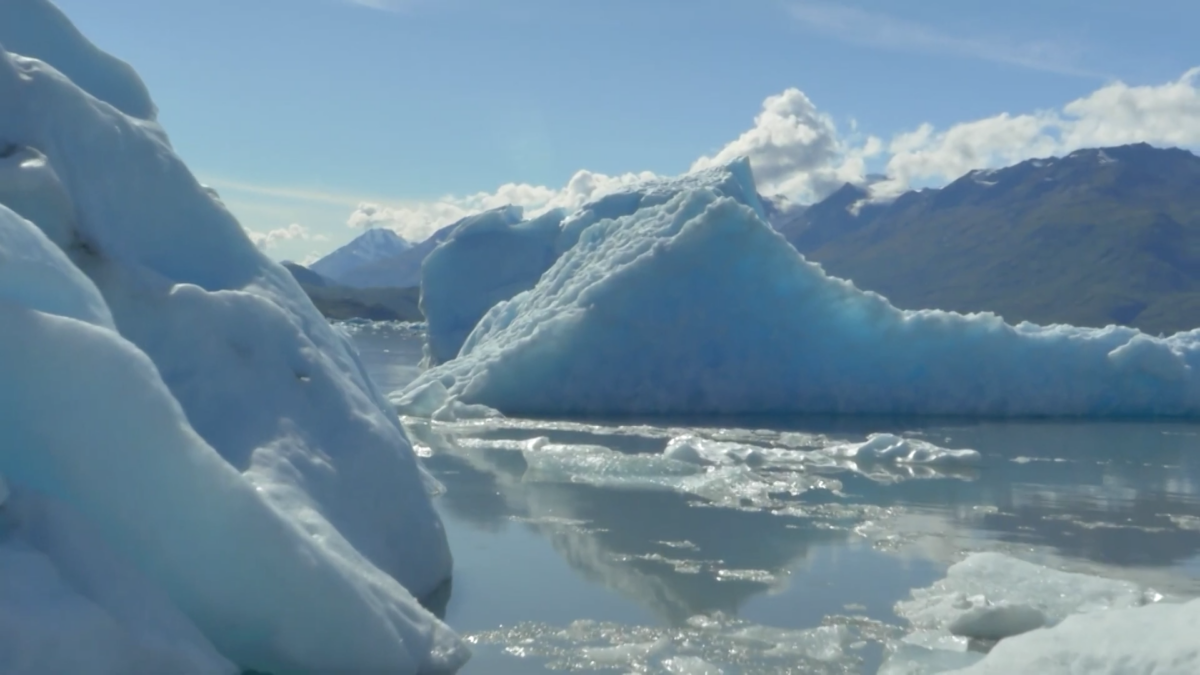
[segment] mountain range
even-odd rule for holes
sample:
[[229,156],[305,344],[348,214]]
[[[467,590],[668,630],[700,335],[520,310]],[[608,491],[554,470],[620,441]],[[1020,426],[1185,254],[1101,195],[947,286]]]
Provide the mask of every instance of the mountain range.
[[[1011,322],[1066,323],[1084,326],[1131,325],[1156,334],[1200,327],[1200,157],[1184,150],[1137,144],[1077,151],[1063,157],[1028,160],[1003,169],[972,171],[946,186],[911,191],[889,201],[873,200],[865,187],[848,184],[821,201],[803,208],[778,198],[762,198],[770,221],[796,249],[831,273],[889,298],[895,305],[908,309],[936,308],[963,312],[992,311]],[[387,230],[372,230],[311,266],[344,287],[419,287],[421,261],[457,227],[454,223],[414,246]]]
[[393,287],[367,288],[355,288],[339,284],[311,269],[295,263],[284,262],[283,266],[289,271],[322,314],[329,319],[340,320],[359,318],[380,321],[422,321],[424,317],[420,308],[420,289],[416,287],[397,288]]
[[776,226],[803,255],[822,264],[829,273],[886,296],[898,307],[995,312],[1010,322],[1065,323],[1084,326],[1131,325],[1155,334],[1200,327],[1200,158],[1188,151],[1139,145],[1080,150],[1060,158],[1034,159],[999,170],[973,171],[942,188],[908,192],[888,203],[872,203],[864,188],[848,185],[789,219]]

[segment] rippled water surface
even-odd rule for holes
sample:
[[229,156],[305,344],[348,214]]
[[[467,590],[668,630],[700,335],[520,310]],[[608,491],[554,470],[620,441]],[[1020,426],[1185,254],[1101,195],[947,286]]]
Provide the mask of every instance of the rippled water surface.
[[[912,629],[895,605],[946,576],[947,567],[975,551],[995,551],[1060,569],[1132,581],[1157,593],[1180,597],[1200,596],[1200,425],[1175,423],[848,419],[539,420],[512,419],[441,423],[406,418],[406,427],[429,469],[447,488],[438,500],[457,563],[445,619],[473,643],[475,656],[463,673],[613,672],[626,673],[876,673]],[[368,370],[384,392],[402,387],[418,373],[422,338],[416,330],[379,324],[351,328]],[[848,451],[880,432],[917,451],[912,462]],[[926,448],[979,451],[978,462],[930,461]],[[937,672],[933,664],[894,672]]]

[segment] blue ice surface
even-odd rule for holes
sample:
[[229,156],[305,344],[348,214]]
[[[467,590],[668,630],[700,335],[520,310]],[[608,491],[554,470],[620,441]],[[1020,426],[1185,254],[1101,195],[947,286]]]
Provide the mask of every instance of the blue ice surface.
[[430,363],[438,364],[454,358],[477,323],[491,306],[532,288],[563,252],[574,246],[585,229],[599,221],[622,217],[663,203],[686,190],[703,187],[747,205],[764,218],[764,209],[755,188],[749,161],[742,158],[727,165],[690,173],[678,178],[644,180],[589,202],[570,214],[556,208],[529,220],[521,220],[521,212],[511,207],[496,209],[461,221],[426,259],[422,267],[422,307],[429,325],[428,339]]
[[[998,315],[898,310],[881,296],[825,274],[820,266],[806,260],[762,219],[760,210],[709,186],[691,186],[626,216],[592,221],[530,289],[493,306],[480,320],[453,360],[429,371],[392,400],[403,407],[419,393],[423,411],[448,402],[488,406],[506,414],[569,415],[744,413],[964,414],[990,416],[1194,416],[1200,413],[1200,390],[1195,367],[1200,361],[1200,331],[1158,339],[1123,326],[1092,329],[1067,326],[1007,325]],[[445,266],[430,286],[457,284],[453,267]]]
[[0,3],[0,44],[9,52],[41,60],[51,64],[83,90],[132,117],[144,120],[154,120],[157,111],[146,87],[134,69],[126,63],[100,50],[87,40],[61,11],[50,2],[43,0],[10,0]]
[[551,266],[556,258],[555,245],[565,213],[556,209],[531,220],[521,220],[519,211],[504,209],[486,212],[462,222],[422,263],[423,278],[440,281],[453,279],[453,283],[427,283],[422,285],[421,306],[429,324],[430,360],[436,364],[453,358],[480,318],[493,305],[535,285],[543,272]]
[[[169,144],[133,71],[94,48],[47,0],[0,2],[0,307],[0,471],[13,496],[0,514],[42,558],[32,565],[20,545],[3,550],[10,589],[41,589],[0,599],[0,621],[32,625],[54,612],[61,585],[45,579],[51,574],[105,577],[121,563],[129,566],[128,602],[155,592],[220,652],[218,670],[229,663],[268,670],[411,672],[455,667],[467,654],[457,636],[415,601],[449,579],[452,564],[445,533],[428,495],[429,481],[384,397],[367,376],[348,336],[329,325],[288,272],[257,249],[223,203],[197,181]],[[37,546],[26,506],[42,499],[88,521],[85,527],[47,525],[46,540],[66,540],[85,530],[114,551],[108,563],[87,546],[53,555]],[[132,624],[119,615],[121,607],[85,593],[59,608],[63,625],[88,626],[89,601],[107,610],[116,634],[140,636],[154,620]],[[18,672],[57,671],[36,645],[20,654]],[[72,634],[82,651],[104,640]],[[122,668],[115,672],[177,671],[189,668]]]

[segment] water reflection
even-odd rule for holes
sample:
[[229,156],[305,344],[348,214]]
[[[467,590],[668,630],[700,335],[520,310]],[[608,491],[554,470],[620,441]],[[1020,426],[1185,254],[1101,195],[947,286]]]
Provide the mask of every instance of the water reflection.
[[[967,551],[1000,550],[1066,568],[1150,581],[1163,592],[1200,594],[1194,571],[1200,548],[1200,425],[1156,422],[994,421],[827,417],[794,419],[763,419],[523,421],[451,425],[408,419],[409,434],[428,454],[426,466],[448,489],[438,502],[450,529],[464,528],[529,547],[514,531],[530,533],[571,569],[580,586],[567,587],[563,581],[527,592],[546,596],[525,605],[520,620],[549,621],[597,616],[585,585],[598,585],[649,614],[629,618],[683,628],[698,615],[742,616],[767,625],[806,628],[851,620],[906,626],[890,609],[914,587],[927,585]],[[874,431],[906,435],[949,448],[974,448],[983,458],[975,467],[910,466],[823,459],[809,451],[825,444],[860,441]],[[699,484],[695,475],[663,463],[662,453],[670,439],[684,433],[760,451],[756,459],[719,467],[722,482]],[[384,389],[404,386],[420,358],[420,341],[375,333],[356,336],[368,368]],[[521,446],[535,438],[580,453],[551,468],[530,466],[537,448]],[[475,587],[511,583],[511,568],[489,561],[469,566]],[[873,672],[881,660],[868,650],[856,652],[850,672]],[[458,546],[455,559],[509,553]],[[507,672],[483,653],[474,672]]]
[[466,447],[433,432],[423,423],[410,423],[411,434],[435,448],[426,465],[448,487],[443,499],[445,510],[492,532],[515,520],[543,535],[577,572],[641,604],[669,625],[682,625],[692,616],[717,612],[734,614],[749,597],[769,590],[785,581],[787,572],[814,544],[845,541],[849,531],[818,527],[814,519],[753,510],[704,508],[696,498],[674,492],[610,488],[586,484],[529,482],[523,480],[527,467],[521,454],[513,451]]

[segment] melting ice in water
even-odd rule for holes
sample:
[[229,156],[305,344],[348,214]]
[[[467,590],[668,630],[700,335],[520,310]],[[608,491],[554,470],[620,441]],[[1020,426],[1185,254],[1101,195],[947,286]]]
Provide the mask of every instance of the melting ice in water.
[[859,664],[853,653],[854,632],[846,625],[832,625],[804,630],[775,629],[719,615],[691,617],[682,628],[631,626],[605,622],[578,621],[561,628],[535,623],[521,624],[508,629],[478,633],[467,638],[470,643],[505,645],[508,653],[546,658],[548,668],[556,670],[610,670],[629,673],[674,673],[690,675],[721,675],[732,672],[856,673]]
[[[993,457],[994,444],[982,453],[936,435],[897,431],[862,435],[674,424],[534,420],[495,417],[454,421],[405,418],[418,452],[433,457],[452,456],[491,477],[498,495],[582,574],[653,610],[664,625],[592,621],[514,624],[465,636],[481,650],[496,649],[551,669],[641,673],[875,673],[916,675],[949,672],[1057,672],[1038,660],[1062,656],[1043,636],[1078,632],[1076,616],[1104,614],[1119,623],[1122,610],[1141,612],[1152,622],[1159,605],[1186,618],[1189,611],[1155,581],[1105,578],[1108,568],[1083,566],[1089,573],[1058,571],[1063,559],[1021,546],[976,541],[968,546],[942,539],[949,522],[902,505],[888,506],[891,493],[924,485],[943,490],[934,479],[977,480],[1012,467],[1079,467],[1074,455]],[[915,590],[896,604],[893,618],[851,607],[787,628],[770,627],[736,615],[745,597],[733,584],[754,584],[751,594],[782,593],[808,577],[792,575],[811,554],[807,547],[850,542],[888,553],[900,567],[934,541],[936,565],[957,561],[941,580]],[[1010,509],[1023,509],[1038,488],[1062,500],[1076,494],[1094,509],[1120,508],[1133,488],[1117,482],[1105,487],[1081,485],[1073,491],[1027,484],[1004,484]],[[745,514],[768,522],[743,533],[715,512]],[[790,527],[806,528],[801,549],[785,549],[776,533]],[[1000,553],[960,554],[980,544],[1051,563],[1050,568]],[[1024,661],[1010,661],[1019,641],[1039,641]],[[743,547],[778,547],[758,559],[737,556]],[[1164,526],[1188,527],[1189,515],[1160,518]],[[637,499],[635,494],[683,496],[684,500]],[[1002,438],[1003,445],[1032,450],[1017,438]],[[707,594],[702,602],[689,595],[689,584]],[[997,518],[996,507],[975,507]]]
[[[841,490],[836,473],[850,471],[884,483],[910,478],[969,476],[981,457],[975,449],[945,449],[926,441],[887,433],[872,434],[863,442],[839,442],[821,435],[769,430],[706,429],[639,426],[607,426],[568,422],[543,422],[503,418],[492,419],[430,425],[422,420],[409,419],[407,427],[418,444],[422,442],[482,450],[502,450],[521,454],[526,467],[522,479],[526,482],[586,483],[594,486],[669,490],[696,496],[712,505],[757,508],[785,508],[788,504],[780,497],[797,496],[812,490]],[[630,438],[647,451],[632,452],[603,445],[606,437],[612,445],[628,448]],[[585,437],[589,442],[553,442],[552,436]],[[515,430],[533,436],[523,439],[510,437]],[[444,438],[453,433],[453,442]]]

